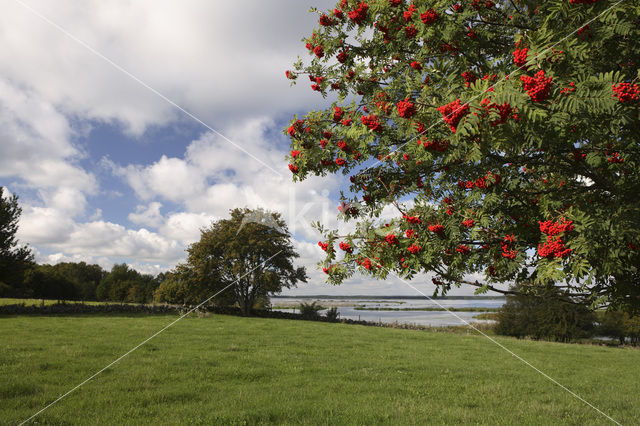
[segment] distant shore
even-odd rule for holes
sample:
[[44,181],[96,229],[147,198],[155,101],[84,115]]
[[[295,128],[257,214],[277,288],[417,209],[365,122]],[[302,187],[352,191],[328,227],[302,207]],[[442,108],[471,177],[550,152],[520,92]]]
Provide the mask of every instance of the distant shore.
[[355,295],[351,296],[347,295],[340,295],[336,296],[328,295],[315,295],[293,296],[276,295],[274,296],[269,296],[273,299],[283,298],[304,299],[326,299],[330,300],[339,299],[350,299],[381,300],[427,300],[431,299],[444,300],[504,300],[506,296],[488,296],[484,295],[480,296],[440,296],[436,297],[428,296],[430,297],[420,296],[397,296],[389,295],[391,296],[368,295]]

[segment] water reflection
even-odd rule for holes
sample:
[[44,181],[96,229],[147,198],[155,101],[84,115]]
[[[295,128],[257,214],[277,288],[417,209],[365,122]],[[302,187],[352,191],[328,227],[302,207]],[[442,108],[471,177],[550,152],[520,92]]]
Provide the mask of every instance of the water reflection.
[[[482,312],[458,312],[436,311],[404,310],[391,311],[387,310],[361,310],[355,309],[356,306],[370,308],[384,308],[411,309],[443,307],[448,308],[476,307],[485,308],[499,308],[505,303],[505,299],[466,299],[462,300],[440,299],[436,303],[425,299],[342,299],[277,298],[272,298],[273,307],[296,307],[303,303],[310,303],[315,302],[324,307],[337,307],[341,318],[377,322],[390,323],[394,322],[430,326],[452,326],[463,325],[467,322],[488,322],[472,318]],[[288,312],[295,312],[291,309],[273,309]],[[319,312],[324,315],[325,310]]]

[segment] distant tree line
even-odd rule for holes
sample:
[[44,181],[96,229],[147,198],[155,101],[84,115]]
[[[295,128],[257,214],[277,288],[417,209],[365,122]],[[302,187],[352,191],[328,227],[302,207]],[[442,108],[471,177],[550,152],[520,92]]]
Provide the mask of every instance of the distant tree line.
[[12,280],[0,287],[0,297],[30,298],[45,299],[92,301],[106,301],[140,303],[148,303],[153,301],[153,293],[164,279],[165,274],[156,275],[142,274],[126,264],[115,264],[110,271],[105,270],[99,265],[82,262],[65,262],[54,265],[29,263],[22,265],[21,280]]

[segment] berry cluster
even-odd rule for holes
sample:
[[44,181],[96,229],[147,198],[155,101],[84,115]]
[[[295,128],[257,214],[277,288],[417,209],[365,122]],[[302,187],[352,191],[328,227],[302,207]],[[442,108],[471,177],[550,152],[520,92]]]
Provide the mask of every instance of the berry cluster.
[[385,241],[390,245],[397,245],[399,242],[395,234],[389,234],[385,237]]
[[430,9],[420,15],[420,17],[422,21],[425,25],[429,25],[436,22],[439,18],[439,14],[432,9]]
[[456,247],[456,252],[460,253],[465,255],[470,253],[471,251],[469,247],[461,244],[457,249]]
[[[474,181],[459,181],[458,186],[462,189],[472,189],[475,187],[483,189],[488,188],[492,186],[500,183],[500,175],[491,172],[487,172],[486,176],[478,178]],[[487,179],[490,177],[493,177],[493,183]]]
[[374,103],[375,106],[386,114],[388,115],[391,113],[392,109],[392,104],[388,102],[387,103],[388,98],[387,94],[385,92],[381,92],[376,95],[376,97]]
[[538,254],[542,257],[547,258],[564,258],[570,254],[572,250],[565,247],[564,243],[560,237],[556,237],[548,236],[547,241],[543,244],[539,244],[538,250]]
[[559,234],[568,232],[574,229],[573,221],[567,221],[563,218],[560,222],[545,221],[545,222],[540,221],[539,223],[541,232],[547,235],[547,242],[538,245],[538,253],[541,257],[550,258],[564,258],[572,252],[572,249],[566,248]]
[[478,10],[483,6],[489,9],[496,5],[495,4],[492,0],[486,0],[483,5],[481,1],[482,0],[472,0],[471,5],[473,9]]
[[415,254],[419,253],[422,249],[422,247],[418,245],[414,244],[413,244],[406,249],[410,252],[410,253]]
[[323,13],[319,19],[319,24],[322,26],[331,26],[335,24],[336,22],[331,18],[325,14]]
[[567,95],[572,92],[575,92],[575,84],[574,82],[570,82],[569,85],[571,87],[564,88],[560,90],[560,93],[563,94]]
[[344,112],[340,107],[335,107],[334,109],[333,120],[334,122],[338,122],[342,119]]
[[477,80],[477,76],[472,72],[468,71],[466,71],[461,74],[461,76],[464,78],[466,87],[468,87],[474,82]]
[[545,234],[550,236],[554,236],[564,232],[568,232],[574,229],[573,221],[567,221],[563,218],[560,222],[544,221],[545,222],[539,221],[540,231]]
[[349,243],[341,242],[340,242],[339,246],[341,250],[342,250],[348,253],[352,253],[353,252],[353,248],[351,247]]
[[433,232],[437,234],[441,234],[444,230],[444,226],[440,224],[437,224],[433,225],[429,225],[428,227],[429,231]]
[[524,84],[524,88],[534,102],[540,102],[546,100],[548,96],[551,84],[552,77],[545,78],[544,70],[541,70],[536,73],[535,77],[526,76],[526,75],[521,76],[521,80]]
[[450,144],[448,140],[442,140],[438,141],[432,140],[418,140],[417,143],[423,146],[425,150],[429,150],[439,152],[444,152],[448,148]]
[[515,241],[515,237],[512,233],[511,235],[506,235],[501,243],[500,243],[502,251],[502,256],[509,259],[515,259],[516,255],[518,251],[516,250],[512,250],[512,245]]
[[376,132],[381,132],[383,129],[382,125],[379,119],[374,115],[370,115],[368,116],[362,116],[361,118],[361,122],[370,129]]
[[323,251],[328,251],[328,247],[329,247],[328,243],[324,243],[321,241],[319,241],[318,244]]
[[487,114],[492,110],[494,110],[499,114],[499,118],[494,120],[490,121],[490,125],[494,127],[498,125],[503,124],[510,118],[518,119],[518,114],[513,114],[514,110],[509,103],[498,104],[496,103],[492,103],[489,99],[485,98],[481,101],[481,105],[484,109]]
[[397,103],[398,114],[402,117],[408,119],[412,117],[416,112],[416,108],[415,104],[410,101],[409,102],[409,98],[407,98],[403,101],[401,101]]
[[418,31],[415,25],[411,25],[404,28],[406,37],[409,39],[414,38],[417,34]]
[[369,5],[365,2],[361,2],[358,7],[348,12],[348,16],[350,20],[351,20],[356,24],[361,24],[365,20],[367,16],[367,12]]
[[520,49],[516,49],[513,53],[514,59],[514,63],[519,67],[523,67],[526,63],[528,55],[528,48],[524,48]]
[[607,161],[613,164],[619,164],[624,162],[624,159],[620,157],[618,152],[614,152],[608,159],[607,157]]
[[631,85],[630,83],[620,83],[612,85],[613,91],[614,92],[613,96],[619,99],[620,102],[623,103],[633,101],[638,101],[640,94],[640,87],[636,84]]
[[443,114],[443,119],[449,126],[452,132],[455,133],[458,125],[460,121],[463,117],[469,113],[469,105],[466,103],[461,105],[459,98],[455,101],[443,106],[436,108]]
[[420,218],[416,216],[409,216],[405,214],[404,213],[403,217],[408,223],[415,224],[421,224],[422,222]]

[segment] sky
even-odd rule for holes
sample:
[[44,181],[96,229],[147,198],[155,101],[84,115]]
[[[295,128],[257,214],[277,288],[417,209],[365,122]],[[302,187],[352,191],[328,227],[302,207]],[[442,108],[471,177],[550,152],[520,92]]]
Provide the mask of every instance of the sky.
[[[320,235],[309,224],[315,220],[335,229],[345,226],[337,220],[339,191],[346,187],[343,175],[312,178],[293,184],[285,159],[290,144],[282,131],[294,115],[325,107],[329,103],[305,83],[291,87],[284,74],[298,57],[308,57],[301,39],[311,34],[319,16],[308,8],[330,9],[334,3],[322,0],[236,0],[232,2],[143,0],[71,1],[14,0],[4,3],[0,24],[0,185],[19,196],[22,209],[18,237],[32,247],[38,263],[85,261],[110,269],[113,264],[125,262],[141,272],[155,274],[169,269],[185,259],[185,249],[199,238],[201,228],[226,216],[233,207],[261,207],[284,214],[300,257],[296,263],[307,268],[310,281],[282,294],[291,295],[330,294],[421,295],[417,290],[397,279],[378,281],[358,275],[337,287],[325,283],[325,275],[316,265],[325,255],[317,245]],[[430,296],[434,290],[429,273],[412,280],[411,285]],[[472,295],[473,289],[453,289],[452,295]]]

